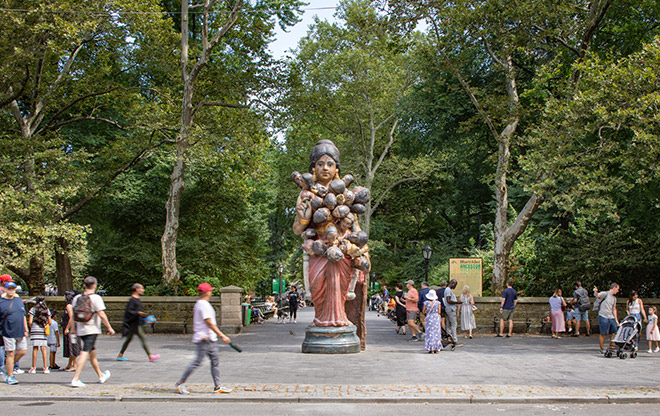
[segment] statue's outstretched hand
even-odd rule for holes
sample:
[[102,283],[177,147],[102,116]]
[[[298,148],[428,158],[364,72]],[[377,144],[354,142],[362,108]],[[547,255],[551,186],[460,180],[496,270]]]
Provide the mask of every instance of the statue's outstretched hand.
[[312,217],[312,210],[310,201],[314,195],[311,191],[303,190],[300,194],[297,201],[296,206],[296,214],[299,220],[303,220],[310,221]]

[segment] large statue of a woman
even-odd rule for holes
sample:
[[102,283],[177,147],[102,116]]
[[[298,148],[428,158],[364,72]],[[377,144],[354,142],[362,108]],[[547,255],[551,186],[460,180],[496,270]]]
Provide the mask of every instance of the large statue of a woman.
[[303,249],[310,255],[309,266],[309,282],[311,295],[315,310],[314,325],[322,327],[338,327],[350,325],[344,306],[345,301],[354,297],[353,290],[357,281],[364,278],[370,267],[366,233],[360,230],[356,215],[364,212],[364,205],[370,198],[369,190],[361,187],[349,188],[354,178],[348,175],[340,179],[340,155],[335,145],[330,140],[321,140],[313,148],[310,155],[309,173],[301,174],[294,172],[291,178],[302,188],[296,204],[296,217],[293,227],[294,232],[304,238]]

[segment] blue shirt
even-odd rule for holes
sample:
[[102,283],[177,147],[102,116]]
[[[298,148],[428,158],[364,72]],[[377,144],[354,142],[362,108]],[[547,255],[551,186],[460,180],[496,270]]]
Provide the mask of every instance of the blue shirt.
[[502,309],[507,310],[512,310],[516,307],[514,302],[517,298],[517,293],[515,289],[511,288],[508,288],[503,291],[502,298],[506,299],[503,306]]
[[25,310],[23,302],[17,295],[12,299],[0,298],[0,325],[4,320],[4,324],[0,331],[4,337],[11,338],[20,338],[25,337],[25,333],[26,329],[24,325],[25,314]]
[[427,288],[422,288],[419,292],[418,307],[421,312],[423,310],[424,302],[428,300],[426,297],[430,290],[430,288],[426,287]]
[[383,301],[385,302],[389,302],[389,293],[387,289],[384,289],[383,292]]

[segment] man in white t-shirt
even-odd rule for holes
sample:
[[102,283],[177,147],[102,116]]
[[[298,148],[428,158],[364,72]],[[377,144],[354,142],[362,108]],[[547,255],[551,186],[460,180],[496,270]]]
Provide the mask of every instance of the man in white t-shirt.
[[186,369],[180,379],[175,386],[176,390],[181,394],[189,394],[188,390],[184,387],[184,383],[194,370],[198,368],[206,354],[210,360],[215,393],[229,393],[233,390],[220,385],[219,362],[219,350],[217,342],[219,336],[226,344],[231,342],[230,338],[220,331],[216,322],[216,313],[209,301],[215,288],[208,283],[202,283],[198,287],[199,298],[195,304],[193,314],[193,334],[192,341],[197,345],[197,355],[195,359]]
[[78,302],[85,302],[89,299],[92,309],[93,315],[88,321],[84,322],[76,321],[76,333],[82,342],[82,350],[76,362],[76,370],[71,385],[73,387],[83,387],[86,385],[78,379],[88,359],[99,378],[99,383],[105,383],[110,376],[110,371],[101,372],[98,362],[95,346],[97,336],[101,334],[101,322],[105,325],[108,330],[108,334],[113,335],[115,332],[111,326],[104,311],[106,308],[101,296],[95,293],[97,286],[97,278],[88,275],[83,282],[84,290],[82,295],[76,296],[72,301],[72,306],[75,314]]
[[457,305],[462,304],[457,299],[453,291],[456,287],[458,282],[455,279],[451,279],[448,286],[443,293],[443,302],[445,307],[446,317],[446,330],[451,336],[456,346],[461,346],[463,345],[458,343],[457,332]]

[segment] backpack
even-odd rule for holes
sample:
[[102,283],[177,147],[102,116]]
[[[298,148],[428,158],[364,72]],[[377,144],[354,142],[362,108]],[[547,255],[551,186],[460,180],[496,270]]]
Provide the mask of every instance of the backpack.
[[588,311],[591,307],[590,301],[588,295],[589,294],[581,294],[578,303],[580,312],[584,312]]
[[85,323],[91,320],[95,312],[93,309],[93,307],[90,295],[81,295],[77,300],[75,305],[73,308],[73,317],[74,321],[78,322]]

